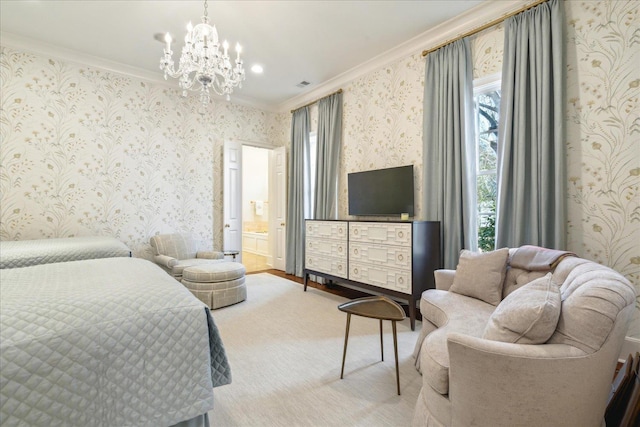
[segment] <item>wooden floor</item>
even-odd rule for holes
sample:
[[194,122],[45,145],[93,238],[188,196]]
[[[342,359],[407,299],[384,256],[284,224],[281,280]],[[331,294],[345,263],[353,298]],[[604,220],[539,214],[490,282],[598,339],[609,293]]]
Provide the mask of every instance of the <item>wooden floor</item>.
[[[338,284],[321,284],[309,280],[307,285],[314,288],[350,299],[360,298],[362,297],[371,296],[371,294],[361,291],[345,287]],[[267,273],[293,281],[300,284],[302,286],[304,282],[302,278],[287,274],[281,270],[271,269],[266,269],[261,271],[248,271],[247,274],[263,273]],[[407,316],[408,316],[408,304],[399,302],[404,309]],[[418,307],[416,314],[417,320],[421,320],[421,315]]]

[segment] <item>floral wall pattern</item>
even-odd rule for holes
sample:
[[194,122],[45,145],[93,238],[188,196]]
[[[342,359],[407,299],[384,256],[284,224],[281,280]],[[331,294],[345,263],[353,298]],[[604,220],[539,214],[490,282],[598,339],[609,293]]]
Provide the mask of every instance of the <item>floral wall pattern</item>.
[[[585,2],[571,1],[566,4],[567,26],[567,92],[566,127],[568,162],[568,236],[569,248],[582,256],[614,268],[632,281],[640,293],[640,78],[638,71],[640,60],[640,11],[637,1],[617,1]],[[640,338],[640,314],[637,315],[628,335]]]
[[[237,139],[277,146],[290,144],[291,112],[270,113],[228,103],[216,103],[207,122],[199,118],[192,98],[182,99],[177,91],[116,74],[4,48],[1,60],[2,96],[0,162],[0,239],[10,239],[110,233],[121,239],[144,257],[150,234],[187,228],[219,248],[222,243],[222,144],[225,139]],[[640,59],[640,13],[635,0],[569,1],[565,2],[567,83],[566,126],[568,178],[568,249],[620,271],[640,289],[640,81],[637,70]],[[357,78],[344,86],[343,146],[339,182],[339,216],[348,217],[346,175],[355,171],[412,164],[416,166],[416,219],[422,218],[422,105],[424,85],[424,58],[418,53]],[[475,79],[502,71],[503,28],[502,24],[478,34],[472,41]],[[640,338],[640,314],[628,334]],[[317,127],[317,108],[312,108],[312,126]]]
[[228,138],[269,143],[268,130],[274,114],[223,102],[216,102],[206,120],[198,114],[194,97],[182,98],[177,90],[108,72],[3,47],[1,52],[2,108],[0,119],[0,173],[1,211],[0,238],[4,240],[93,235],[111,235],[125,242],[137,256],[149,257],[148,237],[157,233],[179,231],[194,232],[208,247],[222,247],[222,184],[222,142]]

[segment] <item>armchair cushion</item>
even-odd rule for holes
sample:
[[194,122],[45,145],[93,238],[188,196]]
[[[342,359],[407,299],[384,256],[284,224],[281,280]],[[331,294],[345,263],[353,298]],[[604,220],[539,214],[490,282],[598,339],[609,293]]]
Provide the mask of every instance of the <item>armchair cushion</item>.
[[483,338],[491,340],[522,344],[541,344],[546,342],[555,331],[561,311],[561,301],[559,287],[552,280],[552,274],[548,274],[515,290],[500,303],[491,316],[484,332]]
[[462,251],[450,291],[463,295],[479,299],[495,306],[499,304],[502,298],[503,283],[506,272],[506,269],[509,251],[506,247],[505,248],[485,253],[477,253],[465,250]]
[[224,254],[223,252],[213,251],[198,251],[196,254],[196,258],[199,259],[224,259]]

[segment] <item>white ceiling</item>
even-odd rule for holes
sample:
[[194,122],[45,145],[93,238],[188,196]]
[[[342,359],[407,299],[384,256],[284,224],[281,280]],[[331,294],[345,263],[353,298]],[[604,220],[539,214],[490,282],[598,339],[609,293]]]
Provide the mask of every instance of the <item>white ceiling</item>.
[[[232,96],[265,106],[279,105],[308,91],[390,50],[436,26],[480,4],[482,0],[347,1],[343,0],[263,1],[210,1],[208,7],[210,21],[215,24],[221,39],[227,39],[233,47],[237,41],[242,45],[247,78],[242,89],[237,89]],[[174,52],[180,52],[187,22],[198,23],[203,12],[203,1],[184,1],[62,0],[0,0],[0,29],[5,39],[15,36],[136,68],[163,77],[158,65],[164,46],[153,38],[154,34],[169,31],[179,42],[173,48]],[[254,64],[261,64],[265,70],[262,75],[255,75],[248,70]],[[295,85],[303,80],[313,83],[302,90]]]

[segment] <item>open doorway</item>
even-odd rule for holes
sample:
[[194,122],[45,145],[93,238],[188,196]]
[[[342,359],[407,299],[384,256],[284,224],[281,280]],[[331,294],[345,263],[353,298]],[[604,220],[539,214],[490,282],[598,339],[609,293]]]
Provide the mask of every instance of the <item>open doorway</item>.
[[265,270],[271,268],[271,245],[269,245],[269,228],[270,222],[269,214],[270,210],[269,193],[269,160],[271,149],[242,145],[242,261],[248,272]]

